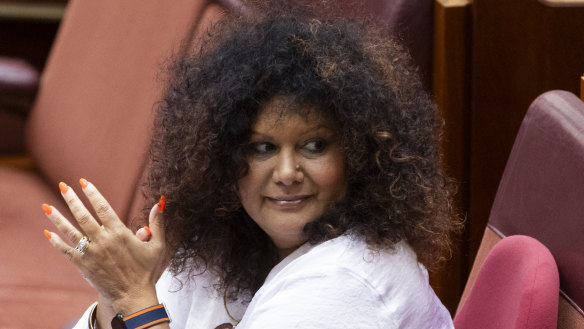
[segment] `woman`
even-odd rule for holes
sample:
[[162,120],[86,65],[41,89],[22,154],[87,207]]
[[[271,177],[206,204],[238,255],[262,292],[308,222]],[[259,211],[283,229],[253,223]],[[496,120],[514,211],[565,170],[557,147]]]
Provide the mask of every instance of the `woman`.
[[162,302],[172,317],[171,328],[228,328],[234,323],[239,328],[452,328],[450,316],[429,286],[426,267],[434,267],[449,249],[449,236],[452,231],[451,185],[442,171],[437,147],[439,126],[434,105],[420,83],[402,46],[363,22],[311,17],[274,3],[251,17],[230,17],[215,25],[202,45],[202,51],[172,63],[170,84],[160,105],[152,144],[148,191],[152,203],[164,195],[149,212],[149,226],[131,234],[95,187],[84,179],[80,182],[100,221],[94,220],[70,187],[61,185],[63,195],[84,233],[73,228],[57,210],[47,204],[42,207],[73,248],[54,233],[45,231],[51,243],[72,261],[99,292],[98,304],[87,311],[77,327],[119,325],[135,328],[150,322],[158,329],[169,326]]

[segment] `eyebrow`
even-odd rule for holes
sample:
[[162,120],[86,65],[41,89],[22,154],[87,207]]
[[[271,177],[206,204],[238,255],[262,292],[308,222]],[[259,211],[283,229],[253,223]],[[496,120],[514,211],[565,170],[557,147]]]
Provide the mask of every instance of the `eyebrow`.
[[272,136],[257,132],[254,130],[252,130],[252,135],[251,133],[250,139],[254,138],[252,137],[257,137],[271,141],[273,140],[273,138]]

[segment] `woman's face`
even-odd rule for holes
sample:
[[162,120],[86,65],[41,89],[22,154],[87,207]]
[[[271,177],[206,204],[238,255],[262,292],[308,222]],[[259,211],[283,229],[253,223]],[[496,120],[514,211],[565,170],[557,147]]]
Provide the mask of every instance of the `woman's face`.
[[306,116],[292,113],[282,115],[283,99],[275,98],[261,109],[256,122],[252,127],[252,135],[248,144],[247,157],[249,168],[248,174],[238,181],[239,194],[243,207],[249,215],[270,237],[280,252],[281,259],[305,242],[301,232],[305,225],[326,213],[334,202],[338,201],[344,196],[346,185],[344,174],[344,158],[333,129],[327,121],[312,111]]

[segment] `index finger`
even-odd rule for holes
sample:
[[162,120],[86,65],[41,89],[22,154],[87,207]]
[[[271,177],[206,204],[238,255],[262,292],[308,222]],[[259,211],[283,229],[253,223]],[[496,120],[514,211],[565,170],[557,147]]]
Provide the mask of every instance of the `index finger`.
[[118,225],[124,225],[108,202],[92,183],[88,182],[85,178],[81,178],[79,182],[85,195],[86,195],[96,214],[100,220],[104,227],[108,228],[114,227]]
[[99,230],[100,226],[98,222],[96,221],[72,188],[68,188],[70,187],[62,181],[59,186],[63,198],[67,204],[71,212],[80,226],[83,231],[92,237]]

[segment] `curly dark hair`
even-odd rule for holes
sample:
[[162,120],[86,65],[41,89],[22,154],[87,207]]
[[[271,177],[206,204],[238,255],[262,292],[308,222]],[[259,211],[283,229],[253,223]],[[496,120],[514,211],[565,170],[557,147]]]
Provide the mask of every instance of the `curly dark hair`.
[[166,195],[165,226],[168,246],[173,255],[169,266],[174,273],[185,272],[195,276],[200,271],[211,271],[221,279],[217,289],[232,297],[253,296],[279,258],[274,244],[244,211],[237,195],[237,181],[247,173],[246,150],[252,126],[260,108],[275,96],[285,96],[298,106],[314,108],[332,121],[344,152],[347,187],[346,196],[325,215],[306,225],[303,232],[308,242],[317,243],[346,234],[364,237],[372,249],[390,248],[401,240],[406,240],[414,249],[420,262],[430,267],[438,263],[450,249],[450,234],[456,226],[452,208],[453,185],[443,172],[438,145],[442,122],[437,115],[436,107],[420,81],[407,52],[400,44],[364,21],[326,17],[315,18],[283,5],[249,15],[230,15],[214,25],[201,41],[201,50],[173,60],[170,66],[168,87],[159,106],[152,144],[147,194],[154,201],[161,195]]

